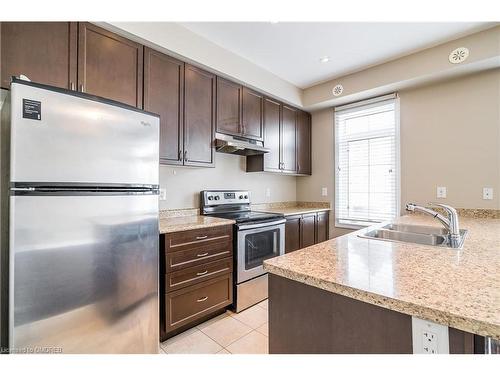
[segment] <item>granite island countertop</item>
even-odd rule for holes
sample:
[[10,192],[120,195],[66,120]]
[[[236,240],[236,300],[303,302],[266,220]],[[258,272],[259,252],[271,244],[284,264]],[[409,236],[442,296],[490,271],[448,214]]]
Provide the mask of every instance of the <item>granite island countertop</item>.
[[160,234],[170,233],[183,231],[197,229],[219,226],[224,225],[231,225],[235,223],[235,221],[221,218],[211,217],[200,215],[193,215],[189,216],[168,217],[159,219],[159,228]]
[[[270,273],[361,301],[417,317],[430,320],[468,332],[500,339],[500,219],[482,219],[460,218],[460,227],[469,231],[462,250],[413,244],[364,239],[357,236],[373,228],[367,228],[278,257],[264,261],[264,269]],[[401,223],[435,226],[442,226],[435,219],[421,215],[408,215],[395,220]]]

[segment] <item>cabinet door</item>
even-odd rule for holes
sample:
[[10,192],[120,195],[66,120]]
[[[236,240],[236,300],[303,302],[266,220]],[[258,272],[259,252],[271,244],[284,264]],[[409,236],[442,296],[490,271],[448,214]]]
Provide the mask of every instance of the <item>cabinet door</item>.
[[298,111],[297,120],[297,174],[311,175],[311,128],[310,115],[307,113],[302,111]]
[[24,75],[34,82],[50,85],[71,90],[76,84],[77,48],[77,23],[63,22],[2,22],[0,27],[1,43],[1,88],[9,89],[12,76]]
[[243,98],[242,103],[243,111],[242,120],[243,136],[259,140],[262,140],[263,136],[263,95],[254,91],[244,88],[243,89]]
[[283,105],[282,110],[282,118],[281,135],[282,139],[281,146],[282,163],[281,168],[284,172],[292,173],[296,173],[296,109]]
[[325,241],[329,239],[329,213],[330,212],[327,211],[323,212],[318,212],[317,214],[316,227],[316,243],[319,243]]
[[307,247],[315,244],[315,238],[316,214],[303,214],[301,222],[301,248]]
[[269,171],[280,171],[280,143],[280,120],[281,116],[280,109],[280,103],[265,97],[264,102],[264,146],[270,149],[270,152],[264,154],[264,170]]
[[183,116],[184,72],[184,63],[149,48],[145,48],[144,63],[144,109],[160,115],[160,163],[165,164],[182,164]]
[[285,253],[289,253],[301,248],[300,231],[301,233],[300,226],[301,216],[299,215],[297,216],[290,216],[286,218],[285,229]]
[[185,95],[184,118],[184,165],[214,167],[214,153],[213,142],[215,118],[215,98],[216,76],[210,73],[186,64],[185,67],[185,81],[184,85]]
[[78,89],[87,93],[118,101],[133,106],[142,108],[142,91],[143,81],[142,77],[143,65],[143,46],[132,41],[88,23],[79,23],[78,62]]
[[217,123],[216,128],[218,132],[229,134],[237,135],[242,132],[241,125],[242,107],[241,109],[242,93],[242,86],[219,77],[217,77]]

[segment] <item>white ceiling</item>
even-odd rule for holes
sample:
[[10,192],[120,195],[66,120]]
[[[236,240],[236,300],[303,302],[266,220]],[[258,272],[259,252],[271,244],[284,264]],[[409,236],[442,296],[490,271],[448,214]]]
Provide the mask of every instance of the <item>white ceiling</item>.
[[[381,63],[493,26],[493,24],[464,22],[444,23],[360,23],[353,22],[311,23],[300,22],[290,23],[250,22],[188,22],[180,24],[193,32],[265,69],[301,88],[307,88],[317,83]],[[322,64],[319,59],[327,55],[331,61]]]

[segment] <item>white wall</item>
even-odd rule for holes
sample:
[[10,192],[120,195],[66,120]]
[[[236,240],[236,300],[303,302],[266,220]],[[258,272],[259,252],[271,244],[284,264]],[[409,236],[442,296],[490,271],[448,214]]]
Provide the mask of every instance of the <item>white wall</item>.
[[[500,68],[420,87],[400,92],[401,172],[401,195],[402,207],[409,201],[424,205],[429,202],[436,201],[436,186],[447,186],[447,198],[438,201],[460,208],[500,209]],[[313,176],[297,178],[297,201],[329,201],[334,207],[334,115],[333,108],[327,108],[312,113],[312,145],[313,149],[312,166]],[[482,187],[494,187],[494,200],[482,200]],[[333,228],[333,214],[331,220],[331,236],[345,234],[345,230]],[[321,187],[328,187],[329,197],[321,197]]]
[[[252,203],[260,203],[290,201],[296,201],[296,177],[261,172],[251,173],[245,173],[246,163],[245,157],[235,155],[216,153],[216,168],[204,168],[160,166],[160,187],[166,189],[167,201],[160,201],[160,209],[199,208],[199,194],[200,190],[219,189],[239,189],[250,190]],[[268,187],[271,193],[270,197],[266,197],[265,191]]]

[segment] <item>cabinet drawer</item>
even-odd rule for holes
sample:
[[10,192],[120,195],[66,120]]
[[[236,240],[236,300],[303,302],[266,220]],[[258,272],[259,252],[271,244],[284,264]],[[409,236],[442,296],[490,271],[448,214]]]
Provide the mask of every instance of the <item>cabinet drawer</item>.
[[172,233],[166,235],[166,242],[165,244],[167,253],[189,249],[216,242],[232,242],[232,235],[233,225],[225,225],[221,226]]
[[233,262],[233,258],[231,257],[220,260],[199,265],[194,267],[190,267],[182,270],[168,273],[166,277],[166,288],[167,292],[190,286],[209,279],[228,273],[232,273]]
[[232,273],[227,274],[186,288],[171,292],[166,295],[166,305],[167,323],[166,328],[167,332],[171,331],[224,307],[229,306],[232,302]]
[[185,250],[172,252],[167,251],[166,258],[166,271],[175,271],[186,268],[203,264],[220,259],[232,256],[232,242],[227,240],[223,242],[203,243],[196,247]]

